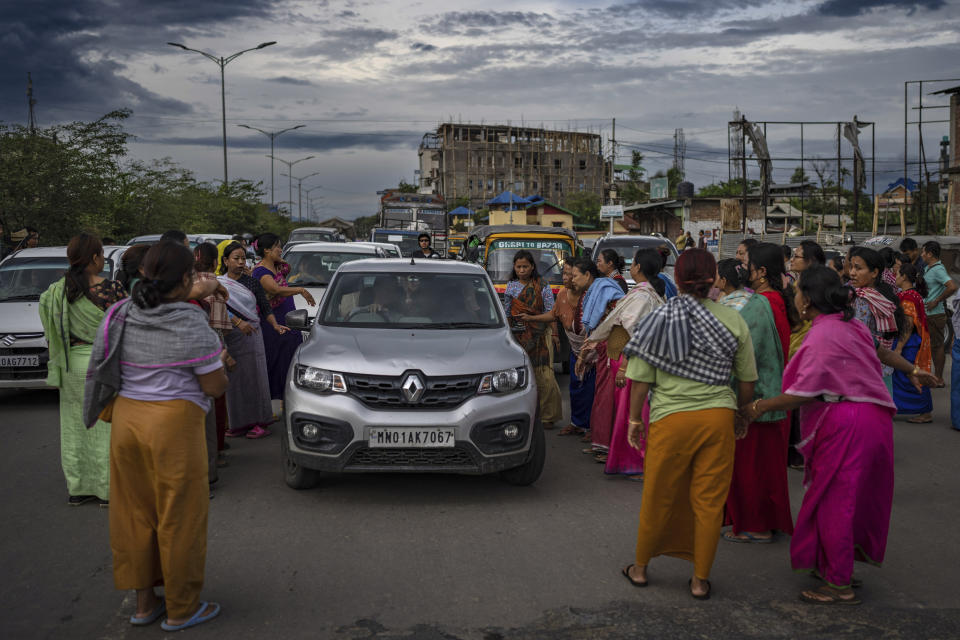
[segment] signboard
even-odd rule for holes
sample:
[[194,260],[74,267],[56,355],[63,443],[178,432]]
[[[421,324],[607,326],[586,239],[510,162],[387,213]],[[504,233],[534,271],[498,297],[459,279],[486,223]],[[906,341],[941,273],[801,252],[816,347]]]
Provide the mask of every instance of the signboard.
[[653,178],[650,182],[650,200],[665,199],[669,197],[669,186],[667,177],[663,177],[661,178]]
[[608,205],[606,206],[601,206],[599,215],[600,219],[622,219],[624,215],[623,205]]
[[570,251],[570,244],[560,240],[532,240],[494,240],[491,244],[491,250],[504,249],[526,249],[545,250]]

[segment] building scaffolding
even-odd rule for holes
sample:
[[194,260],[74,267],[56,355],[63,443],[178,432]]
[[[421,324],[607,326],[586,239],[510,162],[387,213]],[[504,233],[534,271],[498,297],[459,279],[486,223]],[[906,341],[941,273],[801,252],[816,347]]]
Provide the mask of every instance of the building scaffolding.
[[449,204],[467,196],[470,208],[481,209],[487,200],[506,190],[526,196],[536,194],[563,207],[569,194],[585,190],[602,197],[606,182],[602,140],[599,134],[521,126],[485,124],[470,124],[447,122],[423,136],[418,153],[420,160],[419,187],[420,192],[442,195]]
[[[924,126],[950,124],[950,119],[924,119],[924,112],[930,110],[949,109],[949,104],[924,104],[924,86],[960,82],[960,78],[952,79],[914,80],[904,81],[904,102],[903,179],[906,187],[911,165],[916,167],[917,184],[920,185],[919,194],[917,224],[917,233],[923,233],[931,224],[936,232],[941,224],[938,216],[931,218],[931,199],[930,195],[931,173],[928,167],[924,144]],[[916,125],[916,160],[909,160],[909,139],[912,125]],[[936,183],[940,183],[943,177],[939,168],[939,162],[935,166]],[[910,111],[917,111],[916,120],[910,120]],[[933,95],[939,93],[935,91],[927,95]],[[911,106],[914,96],[916,104]],[[915,96],[911,95],[915,89]]]
[[[844,161],[849,162],[852,167],[854,200],[852,217],[854,230],[858,229],[860,195],[868,183],[866,164],[869,159],[869,180],[871,197],[876,198],[875,169],[875,123],[860,121],[855,115],[851,121],[750,121],[742,114],[739,119],[728,122],[728,166],[731,180],[742,178],[742,195],[741,199],[742,229],[746,233],[748,184],[747,160],[751,157],[759,163],[761,181],[761,197],[764,214],[764,229],[767,225],[767,214],[770,196],[769,192],[773,167],[778,162],[800,162],[801,174],[806,175],[806,163],[826,160],[818,155],[811,157],[805,155],[805,142],[807,131],[812,127],[831,127],[836,145],[836,156],[829,159],[836,162],[836,192],[835,196],[837,227],[843,228],[841,208]],[[799,155],[779,156],[770,154],[767,133],[768,126],[782,126],[798,127],[800,136]],[[870,127],[870,156],[865,158],[859,147],[859,137],[861,129]],[[800,193],[801,210],[804,214],[803,226],[806,226],[805,189],[801,188]],[[845,157],[842,143],[845,138],[850,142],[851,154]],[[748,154],[746,149],[750,140],[753,152]],[[821,220],[826,218],[825,211]]]

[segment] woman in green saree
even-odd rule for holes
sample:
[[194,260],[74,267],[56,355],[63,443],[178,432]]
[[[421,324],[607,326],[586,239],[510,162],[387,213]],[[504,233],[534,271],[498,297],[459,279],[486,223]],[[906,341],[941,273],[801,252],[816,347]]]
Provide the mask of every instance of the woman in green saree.
[[[785,411],[765,412],[748,426],[746,436],[736,442],[733,476],[726,503],[724,524],[732,526],[732,530],[722,535],[727,541],[742,543],[771,543],[777,530],[792,535],[793,527],[790,507],[786,460],[789,425]],[[784,366],[784,344],[777,329],[776,312],[763,292],[747,292],[742,289],[748,274],[736,258],[718,262],[717,286],[724,294],[719,303],[737,310],[746,322],[753,345],[758,379],[754,388],[754,401],[780,395]]]
[[106,506],[109,500],[109,472],[110,425],[101,421],[88,430],[84,425],[82,417],[85,379],[93,341],[107,307],[127,296],[122,285],[99,275],[104,265],[102,244],[96,235],[82,233],[69,241],[67,255],[70,266],[64,277],[52,284],[40,297],[40,315],[49,349],[47,384],[60,390],[61,462],[69,493],[68,504],[75,506],[95,500]]

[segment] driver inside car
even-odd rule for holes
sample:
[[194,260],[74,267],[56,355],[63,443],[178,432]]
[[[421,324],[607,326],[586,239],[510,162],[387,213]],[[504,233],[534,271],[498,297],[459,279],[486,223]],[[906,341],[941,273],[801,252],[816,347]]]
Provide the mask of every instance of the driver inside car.
[[368,304],[356,307],[349,314],[349,319],[356,321],[357,316],[368,314],[380,317],[370,320],[364,319],[364,321],[375,321],[381,319],[388,322],[396,322],[402,315],[402,295],[395,278],[385,277],[377,277],[372,286],[373,301]]

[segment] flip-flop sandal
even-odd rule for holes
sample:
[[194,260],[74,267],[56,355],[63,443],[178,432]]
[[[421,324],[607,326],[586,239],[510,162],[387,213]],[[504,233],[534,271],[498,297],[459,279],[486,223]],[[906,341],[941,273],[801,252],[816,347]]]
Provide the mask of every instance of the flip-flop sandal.
[[582,430],[572,425],[567,425],[558,431],[557,436],[563,436],[580,435],[584,432]]
[[[206,622],[211,620],[219,615],[221,608],[218,603],[209,603],[205,601],[201,601],[200,606],[195,614],[187,621],[179,625],[170,625],[165,621],[161,624],[161,628],[165,631],[177,631],[189,628]],[[208,604],[214,606],[213,610],[205,616],[202,615],[207,608]]]
[[724,540],[737,543],[745,543],[768,544],[773,543],[773,536],[767,537],[761,537],[755,536],[747,532],[743,532],[739,535],[745,536],[745,538],[737,536],[731,531],[726,531],[722,536]]
[[707,591],[703,594],[697,595],[692,592],[692,578],[688,580],[688,588],[692,597],[698,600],[709,600],[711,596],[712,589],[712,585],[709,580],[704,580],[707,587]]
[[622,569],[621,573],[634,587],[638,587],[640,588],[649,586],[649,580],[644,581],[640,581],[633,579],[630,575],[629,571],[636,564],[631,564]]
[[933,421],[932,417],[931,419],[923,420],[907,419],[906,422],[912,424],[929,424],[933,422]]
[[856,597],[846,599],[838,597],[829,587],[825,586],[813,591],[830,599],[825,600],[814,597],[808,596],[806,591],[799,594],[800,600],[808,604],[825,605],[847,605],[849,606],[862,604],[862,600]]
[[[855,589],[859,589],[863,586],[863,582],[860,578],[852,577],[850,586]],[[827,582],[818,571],[813,571],[810,575],[814,578],[822,582]]]
[[138,617],[135,615],[131,616],[130,620],[130,624],[134,626],[147,626],[152,624],[166,612],[166,608],[165,601],[162,599],[155,609],[146,617]]

